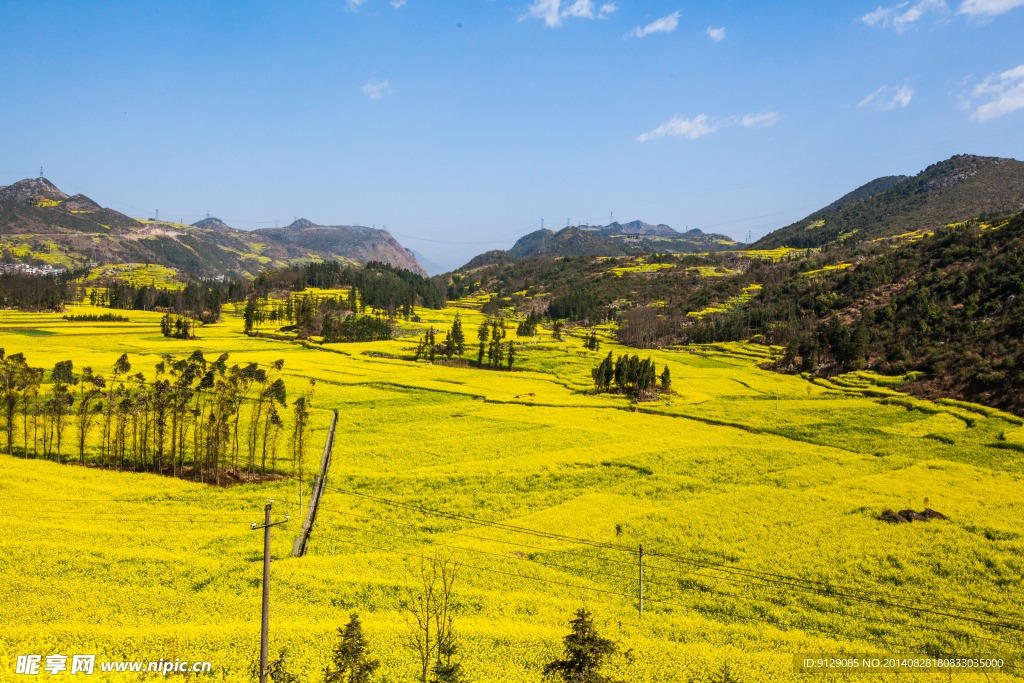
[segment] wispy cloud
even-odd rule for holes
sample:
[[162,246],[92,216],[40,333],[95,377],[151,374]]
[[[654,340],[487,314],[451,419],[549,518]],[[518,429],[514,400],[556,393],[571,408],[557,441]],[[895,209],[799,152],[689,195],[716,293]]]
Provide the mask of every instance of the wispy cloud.
[[350,8],[354,10],[366,2],[366,0],[348,0],[348,4]]
[[715,42],[719,42],[725,38],[725,28],[716,28],[708,27],[707,31],[707,35]]
[[382,99],[385,95],[393,93],[393,89],[387,80],[383,81],[371,81],[362,86],[361,91],[365,93],[370,99],[376,101]]
[[903,108],[907,106],[913,97],[914,91],[911,87],[905,85],[903,86],[884,86],[866,97],[858,103],[858,107],[864,107],[872,105],[879,110],[890,110],[898,107]]
[[1024,0],[964,0],[959,7],[958,13],[978,17],[989,17],[1001,14],[1020,6],[1024,6]]
[[391,0],[390,4],[396,9],[406,5],[406,0]]
[[736,125],[748,128],[753,127],[770,127],[782,118],[777,112],[766,112],[758,114],[749,114],[741,117],[733,116],[720,121],[703,114],[696,116],[691,119],[681,117],[677,115],[650,132],[642,134],[635,139],[640,142],[645,142],[668,136],[679,137],[693,140],[708,134],[713,133],[724,127]]
[[716,131],[718,127],[718,123],[710,122],[707,115],[702,114],[690,119],[683,118],[677,115],[650,132],[642,134],[636,138],[637,141],[644,142],[667,136],[684,137],[692,140]]
[[1016,68],[986,77],[984,81],[975,87],[972,93],[973,98],[987,97],[989,101],[977,107],[971,116],[972,119],[983,122],[991,119],[998,118],[1008,113],[1024,108],[1024,63]]
[[743,127],[768,127],[772,126],[780,120],[781,116],[776,112],[767,112],[758,114],[748,114],[736,120],[737,124]]
[[[528,18],[535,18],[542,19],[548,27],[557,27],[563,25],[565,19],[573,17],[595,19],[595,8],[593,0],[575,0],[563,6],[561,0],[535,0],[517,20],[522,21]],[[615,2],[610,2],[602,5],[598,11],[596,18],[605,18],[617,9]]]
[[650,23],[644,27],[638,27],[629,34],[638,38],[642,38],[647,35],[654,33],[668,33],[676,30],[678,26],[678,21],[681,11],[676,11],[675,13],[658,19]]
[[[946,12],[946,4],[944,0],[919,0],[915,3],[905,2],[887,7],[880,6],[874,11],[863,16],[859,19],[870,26],[882,28],[892,27],[899,34],[905,32],[910,25],[919,20],[928,12]],[[994,0],[981,0],[990,2]]]

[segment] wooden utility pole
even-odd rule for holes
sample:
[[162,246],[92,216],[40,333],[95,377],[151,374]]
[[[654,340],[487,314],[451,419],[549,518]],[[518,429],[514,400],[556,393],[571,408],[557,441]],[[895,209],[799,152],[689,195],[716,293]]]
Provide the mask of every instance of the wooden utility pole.
[[318,475],[315,479],[307,512],[299,537],[295,540],[292,557],[302,557],[306,552],[310,535],[314,524],[330,464],[334,442],[336,426],[338,418],[338,411],[334,410],[332,420],[327,437]]
[[260,683],[267,683],[268,669],[269,635],[269,595],[271,551],[271,526],[285,523],[290,517],[286,515],[285,520],[275,523],[271,523],[272,499],[265,507],[265,523],[261,526],[257,526],[255,522],[250,525],[253,530],[264,529],[263,583],[262,588],[262,614],[261,637],[260,672]]
[[639,613],[642,617],[644,606],[644,594],[643,571],[643,546],[641,543],[639,546]]

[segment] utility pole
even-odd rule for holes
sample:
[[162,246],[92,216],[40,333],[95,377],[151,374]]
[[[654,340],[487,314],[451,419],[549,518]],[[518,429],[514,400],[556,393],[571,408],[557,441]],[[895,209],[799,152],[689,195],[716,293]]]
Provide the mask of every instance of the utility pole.
[[271,499],[265,507],[265,524],[258,527],[255,522],[251,524],[251,530],[264,529],[263,587],[262,598],[262,612],[260,668],[260,683],[267,683],[268,669],[269,634],[269,600],[271,536],[271,527],[280,524],[287,522],[290,516],[286,515],[285,520],[272,523],[271,518],[272,505],[274,501]]
[[[641,542],[640,547],[640,616],[643,616],[643,545]],[[267,520],[271,519],[268,515]],[[267,515],[271,514],[268,511]]]

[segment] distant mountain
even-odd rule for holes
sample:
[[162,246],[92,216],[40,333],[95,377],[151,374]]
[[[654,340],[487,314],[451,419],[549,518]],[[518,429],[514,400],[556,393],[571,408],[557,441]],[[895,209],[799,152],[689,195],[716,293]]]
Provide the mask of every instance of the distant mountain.
[[232,232],[237,231],[218,218],[214,217],[209,217],[192,224],[192,226],[197,228],[217,231],[222,232]]
[[866,241],[920,230],[931,231],[940,227],[990,214],[1007,215],[1024,208],[1024,163],[1011,159],[965,155],[958,155],[932,165],[916,175],[891,185],[883,191],[873,192],[901,176],[878,179],[842,198],[833,204],[795,223],[768,234],[752,246],[758,250],[785,246],[797,248],[819,247],[838,240]]
[[416,260],[427,272],[431,276],[440,274],[446,272],[451,269],[433,262],[416,250],[412,250],[411,252]]
[[594,230],[603,234],[614,235],[618,234],[627,235],[646,235],[677,236],[681,234],[667,225],[661,224],[657,225],[653,225],[640,221],[633,221],[623,224],[615,221],[606,226],[579,226],[585,230]]
[[427,272],[416,260],[411,251],[399,244],[388,231],[360,226],[337,225],[333,226],[318,225],[301,218],[283,228],[265,228],[252,231],[258,235],[279,243],[310,250],[340,260],[353,260],[361,263],[380,261],[427,277]]
[[10,262],[47,263],[68,268],[87,267],[92,260],[101,263],[153,263],[176,268],[200,277],[223,275],[233,278],[252,277],[262,270],[318,259],[337,259],[355,264],[378,260],[422,274],[426,274],[409,252],[384,231],[348,226],[315,226],[307,221],[300,221],[287,228],[250,232],[232,228],[219,219],[211,217],[190,225],[168,222],[135,219],[103,207],[84,195],[69,196],[44,178],[26,179],[0,189],[0,251],[4,260]]

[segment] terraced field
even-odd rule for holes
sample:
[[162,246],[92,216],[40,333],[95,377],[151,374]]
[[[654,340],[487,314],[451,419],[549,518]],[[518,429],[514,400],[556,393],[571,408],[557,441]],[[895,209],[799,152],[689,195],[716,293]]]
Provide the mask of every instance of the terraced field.
[[[592,393],[591,370],[607,355],[634,354],[599,328],[600,351],[586,351],[580,329],[558,342],[543,330],[517,346],[516,372],[493,371],[412,360],[418,335],[430,327],[445,331],[459,313],[471,349],[482,314],[472,309],[425,310],[422,323],[403,323],[400,338],[385,342],[317,345],[245,337],[238,313],[228,310],[223,323],[202,327],[194,341],[164,339],[157,314],[123,311],[130,323],[65,323],[56,315],[0,311],[0,346],[47,370],[64,359],[105,372],[126,352],[135,371],[151,379],[164,353],[180,359],[200,348],[208,359],[229,353],[229,364],[283,360],[289,406],[315,378],[313,439],[304,470],[315,468],[332,409],[341,414],[333,464],[308,556],[288,557],[298,528],[299,485],[283,459],[281,481],[219,488],[143,473],[61,464],[41,458],[0,455],[0,508],[8,520],[0,554],[0,678],[12,681],[16,654],[95,653],[101,658],[210,660],[214,680],[245,681],[259,642],[262,535],[249,530],[268,498],[292,521],[273,530],[272,655],[286,648],[291,668],[319,681],[337,628],[359,612],[383,681],[414,680],[414,655],[402,645],[408,627],[397,606],[425,555],[449,554],[464,564],[456,589],[455,623],[468,680],[540,682],[542,665],[559,654],[568,619],[581,606],[594,612],[601,633],[632,649],[633,662],[616,658],[607,672],[627,681],[720,681],[723,665],[741,682],[805,680],[792,669],[796,653],[1020,654],[1024,610],[1024,430],[1021,419],[969,403],[921,401],[899,393],[899,380],[862,372],[814,381],[758,369],[782,350],[748,343],[685,347],[640,353],[671,372],[673,393],[639,404],[622,395]],[[879,517],[884,509],[927,508],[949,519],[891,525]],[[637,548],[645,550],[645,611],[638,616]],[[888,674],[881,680],[936,680],[935,674]],[[136,680],[126,675],[96,673],[95,680]],[[1012,680],[1012,674],[989,674],[988,680]]]

